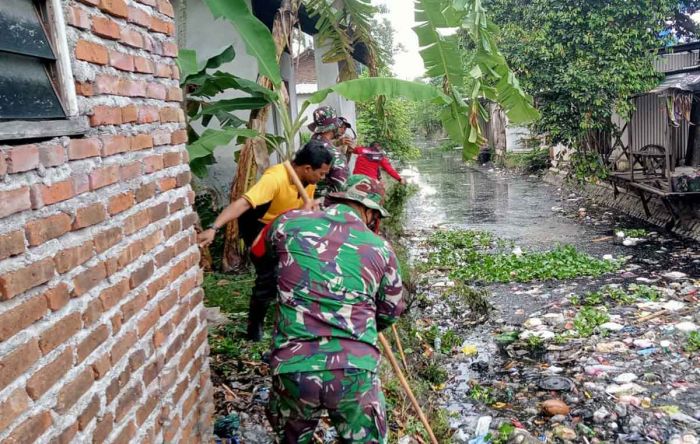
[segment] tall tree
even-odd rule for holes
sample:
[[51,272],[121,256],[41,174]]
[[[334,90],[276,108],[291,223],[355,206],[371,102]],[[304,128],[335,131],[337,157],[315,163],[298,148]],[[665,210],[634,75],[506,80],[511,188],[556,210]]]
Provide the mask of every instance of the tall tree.
[[700,0],[682,0],[678,2],[673,11],[672,16],[668,22],[668,32],[674,36],[679,40],[684,41],[697,40],[700,29],[692,16],[700,10]]
[[629,97],[647,90],[655,85],[659,78],[653,67],[654,50],[662,44],[660,34],[676,10],[677,0],[486,0],[495,21],[502,28],[499,43],[526,90],[532,93],[542,116],[536,127],[554,142],[561,142],[587,150],[606,150],[610,142],[610,133],[614,130],[611,118],[614,109],[622,113],[630,111]]

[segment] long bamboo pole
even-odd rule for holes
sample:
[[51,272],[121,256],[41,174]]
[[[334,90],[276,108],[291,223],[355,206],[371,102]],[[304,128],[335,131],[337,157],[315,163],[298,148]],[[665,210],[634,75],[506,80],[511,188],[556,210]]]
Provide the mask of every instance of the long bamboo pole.
[[[408,396],[411,403],[428,433],[433,444],[439,444],[429,423],[404,375],[388,342],[382,333],[378,333],[378,338],[390,363],[402,386]],[[285,161],[284,166],[302,198],[305,205],[309,205],[310,199],[296,173],[289,161]],[[398,334],[397,339],[398,342]]]
[[408,368],[407,361],[405,355],[399,335],[395,324],[391,326],[392,331],[399,353],[402,362],[405,370],[408,372]]
[[379,333],[378,336],[386,355],[399,380],[400,383],[408,395],[409,399],[430,437],[432,444],[438,444],[438,442],[427,419],[401,370],[388,342],[382,333]]

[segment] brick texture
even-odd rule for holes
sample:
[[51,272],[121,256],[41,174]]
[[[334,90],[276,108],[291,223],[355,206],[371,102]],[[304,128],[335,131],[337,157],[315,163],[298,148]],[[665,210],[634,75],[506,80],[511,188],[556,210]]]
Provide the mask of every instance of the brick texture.
[[208,442],[212,391],[209,377],[205,323],[196,248],[194,201],[185,146],[187,139],[179,78],[173,4],[168,0],[73,0],[58,2],[66,19],[69,55],[73,61],[80,117],[90,122],[85,134],[26,142],[9,140],[0,151],[0,345],[0,442],[96,443],[165,442],[178,438],[182,442]]

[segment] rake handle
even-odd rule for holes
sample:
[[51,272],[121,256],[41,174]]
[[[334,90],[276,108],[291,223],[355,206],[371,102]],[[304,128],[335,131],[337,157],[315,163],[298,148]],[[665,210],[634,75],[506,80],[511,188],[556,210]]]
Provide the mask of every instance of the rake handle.
[[392,367],[398,378],[401,385],[408,396],[410,401],[429,435],[432,443],[435,444],[439,444],[426,417],[412,391],[401,370],[393,352],[388,342],[382,333],[378,333],[379,340]]

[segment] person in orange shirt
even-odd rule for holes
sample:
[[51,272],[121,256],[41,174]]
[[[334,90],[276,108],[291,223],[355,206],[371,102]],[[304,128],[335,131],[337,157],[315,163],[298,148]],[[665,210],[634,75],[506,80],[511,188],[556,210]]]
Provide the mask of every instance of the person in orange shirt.
[[[262,229],[281,214],[289,210],[303,208],[304,201],[284,166],[280,163],[267,169],[257,183],[242,196],[224,209],[208,229],[198,235],[199,246],[205,247],[213,241],[217,231],[233,220],[238,219],[241,238],[249,248]],[[251,257],[256,273],[256,280],[250,302],[247,332],[249,340],[258,341],[262,339],[264,318],[269,304],[277,295],[275,268],[268,260]],[[296,153],[292,166],[303,185],[307,194],[312,200],[316,189],[316,184],[328,174],[333,158],[323,142],[312,140]]]

